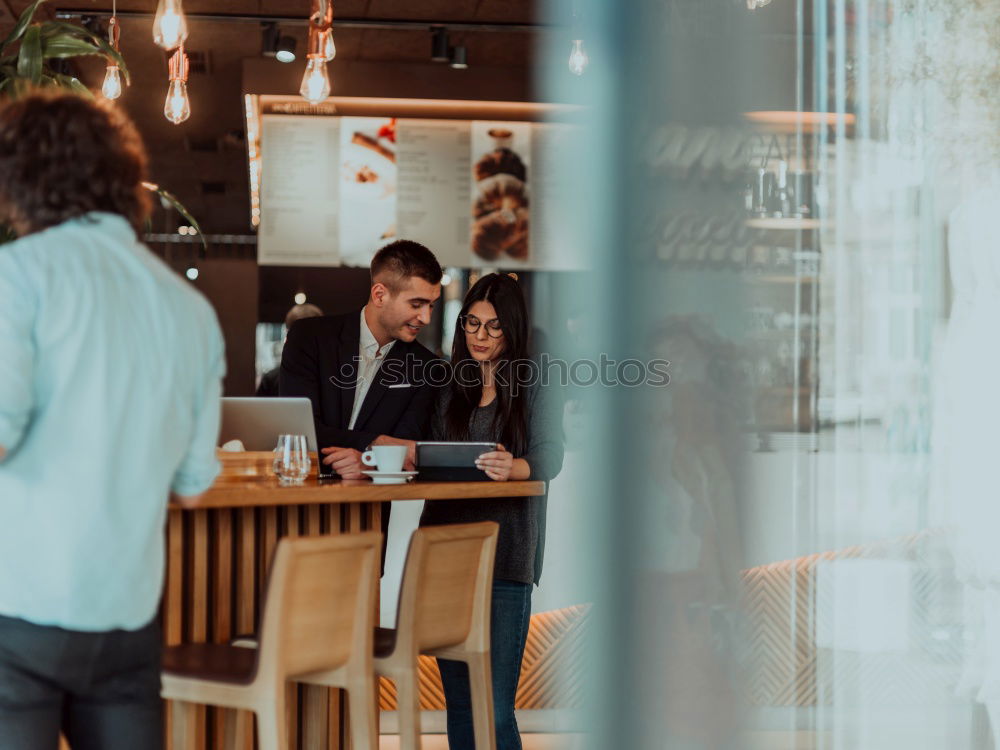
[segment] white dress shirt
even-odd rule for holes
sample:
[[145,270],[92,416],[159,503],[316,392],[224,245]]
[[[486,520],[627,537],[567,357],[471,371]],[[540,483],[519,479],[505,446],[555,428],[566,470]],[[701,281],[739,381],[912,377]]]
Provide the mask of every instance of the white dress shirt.
[[360,317],[360,338],[358,364],[358,370],[353,407],[348,429],[353,429],[368,391],[386,355],[391,349],[395,343],[395,338],[380,348],[365,319],[365,313],[363,308]]

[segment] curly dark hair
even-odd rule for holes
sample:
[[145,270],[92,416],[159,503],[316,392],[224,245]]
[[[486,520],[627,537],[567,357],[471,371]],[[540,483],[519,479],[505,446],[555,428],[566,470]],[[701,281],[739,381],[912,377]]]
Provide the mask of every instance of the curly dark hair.
[[149,193],[142,184],[147,174],[147,155],[139,135],[130,119],[111,103],[92,101],[75,94],[38,91],[16,100],[0,103],[0,221],[10,224],[20,233],[36,232],[93,211],[111,212],[125,217],[138,233],[149,214],[151,203]]

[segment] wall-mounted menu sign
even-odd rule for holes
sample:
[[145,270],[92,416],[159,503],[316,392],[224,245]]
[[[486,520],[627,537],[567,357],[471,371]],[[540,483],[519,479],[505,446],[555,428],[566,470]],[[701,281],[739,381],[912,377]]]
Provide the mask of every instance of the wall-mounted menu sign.
[[397,238],[413,239],[431,247],[443,265],[465,267],[501,266],[505,268],[577,268],[575,254],[560,246],[552,215],[560,191],[567,192],[557,178],[556,160],[568,126],[510,122],[352,117],[320,117],[266,114],[261,123],[262,186],[258,262],[267,265],[334,265],[367,266],[377,249]]
[[268,176],[261,184],[262,219],[258,239],[259,263],[269,265],[337,265],[340,261],[338,233],[340,216],[336,172],[331,168],[339,159],[339,118],[312,118],[296,116],[275,115],[265,118],[261,134],[262,172]]

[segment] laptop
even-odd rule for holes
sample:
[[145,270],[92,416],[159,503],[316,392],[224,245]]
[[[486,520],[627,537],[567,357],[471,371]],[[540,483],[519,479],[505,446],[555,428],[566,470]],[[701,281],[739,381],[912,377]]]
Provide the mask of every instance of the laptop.
[[248,451],[270,451],[275,448],[278,436],[284,434],[300,434],[306,436],[309,451],[317,452],[317,442],[311,402],[308,398],[287,398],[227,397],[222,399],[222,414],[219,444],[238,438]]

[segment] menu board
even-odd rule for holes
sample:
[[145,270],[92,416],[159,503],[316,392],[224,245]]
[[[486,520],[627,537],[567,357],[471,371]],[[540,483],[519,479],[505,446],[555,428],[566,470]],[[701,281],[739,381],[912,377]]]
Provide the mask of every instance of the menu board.
[[471,167],[470,136],[470,122],[464,121],[407,119],[398,121],[398,146],[399,188],[397,210],[399,236],[419,242],[433,249],[442,265],[464,267],[469,264],[469,241],[471,221],[469,210],[469,175]]
[[541,125],[523,122],[268,115],[262,117],[261,223],[259,245],[259,263],[275,265],[334,265],[367,266],[377,249],[398,238],[411,239],[431,247],[443,266],[530,269],[577,268],[573,251],[561,245],[555,210],[571,191],[559,181],[559,159],[566,157],[569,126]]
[[340,209],[340,259],[342,265],[367,267],[378,248],[397,238],[397,169],[396,120],[392,118],[375,118],[341,117],[340,122],[340,149],[338,157]]
[[574,190],[567,183],[565,165],[582,151],[577,143],[581,132],[567,124],[541,124],[533,126],[531,149],[532,179],[532,197],[536,208],[532,213],[530,228],[531,266],[537,268],[566,269],[581,269],[585,267],[580,249],[571,246],[568,241],[569,234],[563,227],[567,216],[573,216],[573,203],[581,193],[580,189]]
[[320,266],[340,264],[339,231],[340,218],[337,175],[333,167],[338,162],[340,118],[317,118],[288,115],[270,115],[263,118],[261,129],[262,180],[261,189],[262,212],[258,240],[259,264]]
[[529,194],[529,184],[532,126],[528,123],[500,122],[473,122],[471,143],[473,155],[471,202],[473,221],[470,241],[475,265],[489,264],[517,268],[531,267],[529,232],[531,213]]

